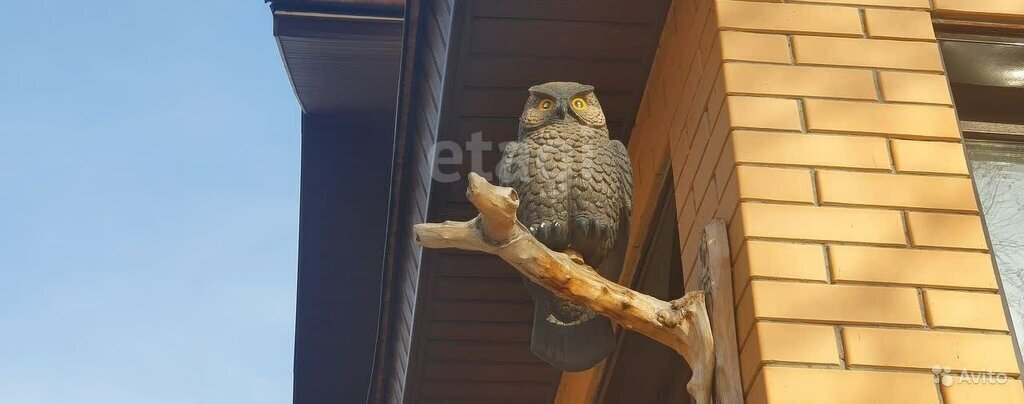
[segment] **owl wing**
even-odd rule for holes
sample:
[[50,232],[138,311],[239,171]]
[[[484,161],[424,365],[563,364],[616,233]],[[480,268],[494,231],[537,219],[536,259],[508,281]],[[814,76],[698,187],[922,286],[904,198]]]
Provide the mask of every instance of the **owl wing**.
[[603,276],[616,282],[624,264],[625,252],[628,246],[632,208],[633,188],[632,166],[625,146],[619,140],[611,140],[605,145],[605,150],[610,158],[606,168],[609,173],[618,185],[610,197],[615,198],[619,206],[617,232],[612,245],[598,271]]
[[525,145],[519,142],[512,141],[505,144],[504,150],[501,158],[496,168],[497,181],[499,185],[513,188],[518,194],[520,202],[519,216],[519,220],[525,222],[525,218],[521,217],[525,207],[530,205],[532,193],[528,188],[530,187],[529,168],[529,162],[530,154]]
[[519,150],[521,147],[521,143],[512,141],[505,144],[504,150],[501,158],[496,168],[497,179],[500,186],[511,187],[518,191],[522,181],[518,168],[522,164],[518,164]]
[[619,140],[610,140],[605,146],[611,160],[610,167],[612,174],[620,185],[616,191],[615,197],[617,198],[622,208],[620,223],[628,223],[632,211],[633,181],[632,165],[626,147]]

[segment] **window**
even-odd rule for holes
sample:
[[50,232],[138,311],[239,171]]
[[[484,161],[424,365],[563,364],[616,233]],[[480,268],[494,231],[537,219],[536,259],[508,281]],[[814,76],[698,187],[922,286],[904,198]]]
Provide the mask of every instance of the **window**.
[[940,42],[965,140],[968,158],[979,197],[982,212],[1005,297],[1012,329],[1018,341],[1018,346],[1024,345],[1024,39],[1004,36],[990,27],[982,28],[964,24],[939,33]]
[[968,152],[984,216],[1007,302],[1010,316],[1019,342],[1024,333],[1024,142],[1008,142],[979,140],[968,142]]
[[[618,346],[609,359],[597,403],[672,404],[690,403],[690,397],[684,388],[692,372],[680,355],[672,349],[633,331],[620,330]],[[644,244],[645,248],[641,262],[631,284],[634,289],[666,301],[675,299],[683,295],[682,268],[672,181],[668,180],[663,186],[655,215]]]

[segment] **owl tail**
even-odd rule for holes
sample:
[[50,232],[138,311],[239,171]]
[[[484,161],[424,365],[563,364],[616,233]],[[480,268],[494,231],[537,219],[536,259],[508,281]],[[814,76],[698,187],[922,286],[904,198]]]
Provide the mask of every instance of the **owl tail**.
[[608,356],[615,347],[616,341],[610,321],[605,317],[591,313],[580,321],[562,322],[555,319],[551,308],[559,299],[542,287],[526,280],[528,290],[535,303],[531,348],[532,352],[541,359],[554,367],[564,371],[583,371],[592,367]]

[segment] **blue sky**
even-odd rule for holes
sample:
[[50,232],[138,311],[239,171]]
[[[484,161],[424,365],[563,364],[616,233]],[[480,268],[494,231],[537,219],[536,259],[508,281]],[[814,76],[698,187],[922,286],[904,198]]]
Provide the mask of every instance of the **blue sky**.
[[196,2],[35,0],[7,2],[0,17],[0,258],[0,403],[280,403],[290,401],[293,345],[299,166],[299,112],[272,36],[270,12],[261,0]]

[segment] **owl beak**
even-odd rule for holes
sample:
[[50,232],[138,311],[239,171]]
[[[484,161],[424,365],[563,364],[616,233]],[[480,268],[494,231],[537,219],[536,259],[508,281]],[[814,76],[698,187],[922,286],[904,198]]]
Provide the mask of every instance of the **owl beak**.
[[563,99],[559,99],[556,103],[554,114],[557,119],[565,119],[567,114],[568,105],[567,101]]

